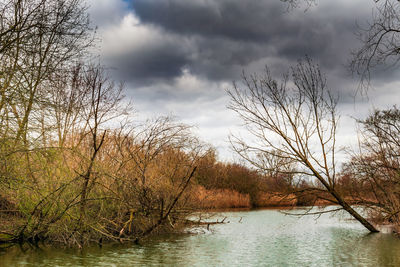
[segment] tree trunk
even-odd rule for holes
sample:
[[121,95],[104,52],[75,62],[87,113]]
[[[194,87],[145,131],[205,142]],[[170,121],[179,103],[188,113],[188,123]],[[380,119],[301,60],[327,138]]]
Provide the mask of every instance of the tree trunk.
[[330,194],[337,200],[338,204],[354,218],[358,221],[371,232],[380,232],[362,216],[348,204],[332,186],[318,173],[310,163],[308,160],[304,160],[304,162],[309,168],[313,173],[318,180],[322,183]]
[[340,206],[342,206],[345,211],[346,211],[354,218],[358,221],[371,232],[379,232],[376,228],[363,217],[346,202],[334,189],[330,188],[328,190],[331,194],[338,202]]

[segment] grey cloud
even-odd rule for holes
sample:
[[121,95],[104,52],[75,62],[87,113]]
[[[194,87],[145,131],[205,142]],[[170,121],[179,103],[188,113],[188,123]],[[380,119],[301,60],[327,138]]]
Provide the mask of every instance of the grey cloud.
[[127,14],[128,10],[128,3],[123,1],[107,0],[87,0],[88,8],[89,6],[90,19],[94,25],[99,27],[103,27],[107,25],[118,23],[121,18],[122,17]]
[[[157,50],[155,55],[150,53],[139,55],[143,63],[140,70],[133,65],[131,72],[131,77],[137,79],[145,79],[156,76],[166,80],[176,78],[181,67],[186,67],[195,74],[213,80],[234,80],[238,79],[242,70],[247,68],[256,61],[261,61],[265,64],[269,64],[270,58],[279,58],[283,61],[292,63],[306,54],[320,62],[322,67],[328,71],[341,68],[345,72],[344,64],[349,56],[350,49],[356,47],[357,41],[353,33],[355,29],[355,22],[357,18],[364,17],[366,13],[371,11],[367,4],[356,10],[346,10],[340,6],[347,2],[334,4],[328,3],[322,3],[310,11],[296,10],[287,13],[285,4],[278,1],[261,0],[257,1],[229,0],[133,0],[132,6],[136,15],[143,26],[156,27],[168,35],[174,36],[179,44],[179,38],[185,38],[191,41],[185,53],[177,53],[176,48],[169,46],[160,47],[163,51]],[[136,59],[136,55],[126,55],[125,60]],[[149,57],[158,57],[161,66],[157,68],[157,61]],[[162,71],[166,67],[171,70]],[[128,64],[123,65],[129,69]],[[331,11],[336,8],[336,12]]]
[[132,3],[136,13],[144,23],[151,23],[160,25],[166,29],[184,34],[197,34],[205,36],[223,36],[234,39],[243,40],[265,40],[271,37],[268,33],[277,29],[270,17],[273,14],[282,14],[284,11],[281,7],[280,3],[270,1],[269,3],[265,1],[233,1],[229,0],[209,1],[197,1],[175,0],[171,1],[165,0],[135,0]]
[[[240,79],[241,73],[244,69],[247,73],[261,71],[265,65],[278,72],[285,71],[288,66],[295,64],[296,60],[307,55],[319,63],[328,77],[333,74],[335,78],[330,86],[346,92],[356,87],[345,66],[349,59],[350,51],[359,45],[354,33],[356,20],[365,20],[369,15],[372,5],[365,4],[360,6],[361,0],[356,3],[340,0],[332,2],[323,2],[307,11],[295,10],[287,12],[285,4],[278,1],[263,0],[253,1],[231,0],[135,0],[131,2],[136,22],[124,25],[126,32],[114,38],[112,34],[115,29],[111,28],[108,33],[113,43],[126,43],[122,49],[118,46],[108,50],[116,51],[105,56],[108,65],[116,69],[119,78],[137,86],[142,86],[158,83],[166,83],[173,84],[174,80],[182,75],[182,71],[186,69],[196,76],[212,81],[231,81]],[[128,28],[140,28],[141,33],[137,36],[137,31]],[[126,39],[124,35],[129,35],[133,37]],[[385,77],[385,72],[379,76]]]
[[93,4],[92,15],[104,40],[102,46],[102,57],[107,65],[114,69],[115,77],[126,81],[127,95],[132,98],[138,111],[146,116],[174,114],[185,122],[199,126],[199,133],[201,137],[226,151],[226,137],[230,129],[234,129],[239,122],[237,117],[226,111],[227,97],[223,89],[230,88],[232,80],[239,80],[243,69],[247,73],[260,72],[267,63],[273,73],[279,76],[306,54],[320,64],[327,77],[329,86],[341,95],[341,101],[338,106],[344,118],[343,125],[338,141],[356,144],[352,117],[365,116],[371,108],[370,103],[376,106],[390,106],[398,102],[399,93],[397,80],[398,72],[381,67],[377,69],[373,82],[379,86],[379,91],[369,92],[371,103],[364,99],[354,98],[357,83],[345,67],[350,55],[350,50],[356,48],[359,44],[354,34],[356,21],[361,23],[370,17],[373,1],[353,0],[319,1],[318,5],[307,10],[294,10],[287,12],[285,4],[277,0],[131,0],[132,10],[128,9],[125,0],[90,0]]
[[137,50],[132,53],[119,55],[108,59],[108,64],[116,69],[116,73],[119,79],[131,82],[138,85],[148,84],[159,81],[168,81],[174,77],[179,77],[182,73],[184,66],[188,64],[189,60],[186,54],[179,47],[167,46],[162,46],[160,47],[144,48],[139,51]]

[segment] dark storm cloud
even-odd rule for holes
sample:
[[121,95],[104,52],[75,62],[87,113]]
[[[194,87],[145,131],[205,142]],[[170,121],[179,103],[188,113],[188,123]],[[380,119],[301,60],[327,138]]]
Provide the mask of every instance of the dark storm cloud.
[[185,65],[189,64],[189,59],[186,53],[176,46],[149,46],[148,48],[144,47],[139,51],[137,50],[132,53],[122,54],[113,57],[108,60],[108,63],[116,68],[118,77],[119,79],[133,82],[137,85],[147,84],[159,81],[167,81],[173,77],[178,77],[180,76]]
[[[317,60],[325,70],[329,70],[341,68],[345,72],[344,66],[349,55],[350,49],[356,47],[357,41],[354,35],[356,17],[362,17],[370,8],[360,8],[356,10],[345,10],[340,8],[340,3],[335,5],[336,13],[329,10],[332,6],[322,4],[309,11],[297,10],[287,12],[286,5],[277,0],[260,0],[254,1],[232,0],[133,0],[132,5],[133,9],[141,24],[158,28],[167,35],[171,34],[177,38],[177,47],[165,46],[156,51],[156,55],[149,53],[140,55],[140,65],[122,64],[132,73],[131,77],[136,79],[161,78],[168,80],[179,76],[181,68],[187,68],[193,73],[211,80],[236,80],[243,69],[251,68],[251,64],[257,61],[261,61],[260,65],[268,64],[272,58],[291,63],[307,55]],[[180,38],[187,38],[190,43],[185,53],[178,53]],[[121,63],[137,61],[137,55],[131,54],[121,59]]]
[[[161,26],[168,30],[185,34],[198,34],[204,36],[224,36],[231,39],[251,41],[264,41],[271,38],[271,33],[279,31],[273,21],[274,17],[270,17],[271,14],[283,14],[282,5],[276,1],[244,1],[240,0],[232,1],[222,0],[214,1],[160,0],[134,0],[133,7],[142,21],[146,23],[153,23]],[[296,30],[289,27],[284,27],[284,31]]]

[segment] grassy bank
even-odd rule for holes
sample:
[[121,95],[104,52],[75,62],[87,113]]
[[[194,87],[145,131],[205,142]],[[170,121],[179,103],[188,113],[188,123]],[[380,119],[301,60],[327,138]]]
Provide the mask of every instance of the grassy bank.
[[[202,186],[197,186],[194,190],[194,203],[197,203],[197,208],[202,209],[219,209],[242,208],[271,207],[287,207],[298,206],[298,200],[295,194],[289,194],[265,192],[259,192],[255,195],[255,199],[251,199],[250,195],[241,193],[231,189],[206,189]],[[305,205],[299,205],[300,207]]]

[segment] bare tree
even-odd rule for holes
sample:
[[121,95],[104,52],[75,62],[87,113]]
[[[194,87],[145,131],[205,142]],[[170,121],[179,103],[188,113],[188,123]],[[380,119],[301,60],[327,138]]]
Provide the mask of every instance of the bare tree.
[[[21,205],[25,220],[21,219],[22,225],[15,225],[14,229],[18,230],[14,237],[22,240],[36,236],[41,233],[46,233],[48,227],[52,226],[60,220],[75,207],[80,207],[74,211],[78,216],[73,215],[75,228],[70,237],[77,233],[77,238],[72,239],[80,246],[85,243],[87,237],[84,233],[88,228],[87,223],[89,199],[97,181],[100,177],[98,163],[107,134],[107,130],[112,130],[113,126],[108,123],[113,120],[118,127],[118,121],[122,121],[130,110],[129,102],[122,103],[122,85],[117,85],[112,81],[108,79],[103,68],[99,65],[79,66],[72,73],[70,83],[63,84],[67,79],[51,85],[61,85],[60,89],[52,87],[46,98],[53,100],[52,105],[48,104],[44,122],[46,126],[43,134],[47,135],[48,139],[44,146],[40,146],[13,152],[13,156],[2,158],[4,166],[8,161],[13,161],[20,168],[28,170],[20,172],[19,179],[24,185],[18,188],[26,194],[19,197],[26,200],[26,204]],[[6,169],[0,173],[2,175],[13,175],[14,173]],[[29,155],[21,160],[17,161],[22,155]],[[31,115],[44,114],[36,111]],[[4,189],[0,187],[0,192]]]
[[232,142],[237,153],[254,165],[260,154],[272,154],[287,161],[297,163],[297,174],[316,179],[322,184],[322,188],[312,188],[317,192],[327,192],[333,197],[331,201],[339,205],[372,232],[377,232],[376,228],[348,204],[335,188],[336,178],[336,162],[335,158],[336,142],[336,134],[338,118],[336,111],[337,98],[333,97],[327,88],[326,81],[319,68],[308,58],[290,69],[290,74],[285,74],[281,83],[274,79],[267,68],[264,76],[253,75],[249,76],[244,75],[242,87],[236,84],[228,93],[232,99],[229,108],[237,113],[242,119],[248,131],[256,140],[252,143],[246,142],[238,138],[233,138]]
[[288,9],[298,8],[302,6],[303,5],[307,6],[305,7],[307,8],[311,6],[316,4],[317,1],[315,0],[279,0],[282,2],[286,4],[287,4]]
[[0,37],[1,41],[0,50],[0,123],[11,131],[15,132],[14,141],[16,145],[20,142],[27,142],[35,120],[30,119],[34,110],[40,110],[43,106],[44,91],[56,73],[66,72],[76,60],[85,56],[87,49],[91,44],[93,37],[85,7],[82,0],[9,0],[0,2]]
[[159,228],[173,228],[186,220],[186,216],[191,212],[187,202],[190,196],[188,192],[196,167],[197,162],[203,153],[202,145],[190,134],[188,126],[173,122],[169,117],[162,117],[148,122],[141,126],[127,125],[109,133],[99,154],[99,164],[102,171],[101,178],[96,180],[96,195],[112,196],[112,213],[108,210],[90,213],[89,227],[98,231],[106,238],[122,241],[138,241]]
[[[361,43],[361,47],[352,51],[352,57],[349,63],[350,70],[361,77],[361,87],[364,88],[369,86],[372,71],[376,68],[384,66],[389,67],[396,66],[400,59],[400,2],[397,0],[370,0],[376,3],[373,9],[372,18],[368,20],[366,26],[359,26],[356,34]],[[280,0],[287,3],[290,8],[297,8],[303,4],[309,6],[318,2],[314,0]]]
[[361,42],[361,47],[358,49],[352,52],[352,58],[350,62],[350,67],[353,72],[360,75],[362,84],[368,86],[371,78],[371,71],[375,68],[385,66],[396,66],[400,58],[400,3],[396,0],[377,0],[372,19],[371,18],[366,27],[359,27],[359,30],[357,34]]
[[79,172],[79,175],[82,179],[82,185],[80,195],[80,210],[79,225],[83,226],[83,221],[86,215],[87,201],[91,186],[97,178],[94,171],[97,158],[105,140],[107,132],[105,123],[122,115],[127,112],[127,108],[120,105],[123,97],[122,92],[123,86],[116,87],[113,81],[110,81],[105,75],[103,68],[97,65],[83,69],[82,80],[83,91],[88,93],[82,95],[83,102],[87,105],[80,109],[82,121],[81,129],[81,136],[78,140],[78,144],[85,140],[90,140],[89,150],[86,155],[83,155],[82,168]]
[[361,205],[368,207],[376,221],[380,223],[392,223],[397,226],[400,225],[400,190],[399,186],[400,178],[400,110],[396,107],[386,110],[376,110],[367,119],[358,121],[362,126],[360,150],[354,154],[352,160],[346,164],[345,171],[350,177],[354,190],[350,192]]
[[[85,6],[83,0],[6,0],[0,2],[0,148],[0,164],[1,174],[0,199],[13,198],[20,198],[21,202],[19,212],[21,227],[17,224],[12,229],[19,229],[16,238],[23,240],[25,235],[35,234],[58,219],[63,212],[57,213],[53,208],[61,204],[62,192],[71,184],[71,180],[61,185],[56,177],[55,156],[56,152],[46,146],[51,143],[52,133],[51,123],[53,119],[47,111],[55,103],[50,101],[48,97],[54,87],[54,79],[63,75],[69,76],[68,72],[78,60],[86,57],[87,48],[92,44],[93,36]],[[8,190],[26,192],[25,196],[15,194],[11,197]],[[16,188],[15,180],[21,181],[21,186]],[[43,143],[37,143],[40,138]],[[59,207],[58,211],[64,209]]]

